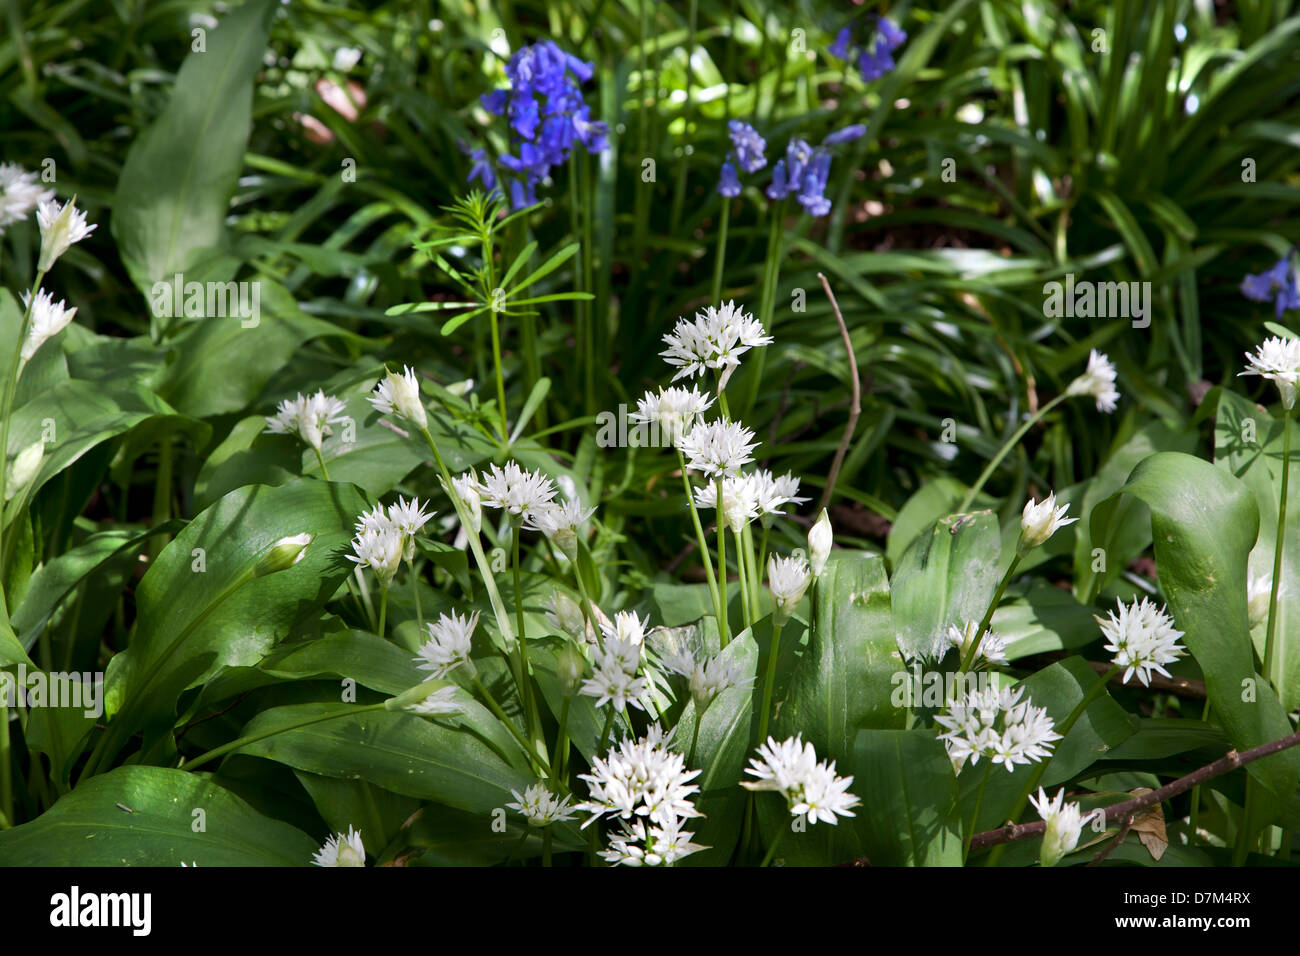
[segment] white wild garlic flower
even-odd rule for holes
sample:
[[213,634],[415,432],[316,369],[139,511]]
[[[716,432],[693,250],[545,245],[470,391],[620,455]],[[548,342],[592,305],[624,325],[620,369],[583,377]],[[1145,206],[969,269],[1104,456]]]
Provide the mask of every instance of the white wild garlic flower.
[[774,616],[776,623],[783,624],[793,615],[813,579],[811,571],[807,563],[801,556],[796,555],[789,557],[770,556],[767,570],[769,587],[774,605]]
[[469,663],[472,639],[480,613],[476,611],[466,617],[455,614],[441,614],[438,621],[424,624],[430,638],[419,648],[414,661],[421,670],[430,671],[434,678],[442,679],[458,668]]
[[42,238],[38,272],[48,271],[62,254],[74,244],[81,241],[98,227],[86,224],[86,212],[76,209],[75,198],[61,205],[53,199],[42,200],[37,206],[37,219]]
[[680,447],[690,469],[701,472],[711,479],[721,476],[737,475],[742,467],[754,461],[751,452],[757,445],[752,431],[736,422],[716,420],[708,422],[697,422],[682,438]]
[[31,313],[29,327],[20,351],[20,370],[35,354],[38,349],[48,340],[66,328],[75,316],[77,308],[66,308],[65,301],[54,302],[51,294],[38,289],[33,303],[30,291],[22,295],[24,307],[30,306]]
[[756,778],[752,781],[742,781],[742,786],[753,791],[773,791],[782,794],[793,817],[804,817],[809,826],[821,821],[835,826],[838,816],[854,817],[853,808],[861,802],[848,788],[855,778],[836,776],[834,762],[819,762],[812,744],[802,742],[800,734],[779,743],[771,736],[757,750],[758,756],[751,759],[746,773]]
[[672,381],[684,377],[703,375],[709,368],[720,373],[720,389],[731,373],[740,363],[740,356],[749,349],[770,344],[773,340],[765,331],[761,323],[731,300],[716,308],[710,305],[692,320],[679,319],[672,333],[663,336],[663,343],[669,347],[660,353],[667,363],[678,368]]
[[1114,387],[1117,374],[1116,369],[1106,355],[1094,349],[1090,353],[1088,364],[1084,372],[1073,380],[1067,388],[1066,394],[1070,396],[1086,395],[1095,399],[1096,410],[1111,414],[1115,411],[1120,394]]
[[531,827],[545,827],[557,822],[565,822],[575,817],[577,811],[569,806],[571,797],[567,795],[559,800],[544,783],[539,782],[528,787],[522,794],[512,788],[511,792],[516,801],[504,805],[509,809],[515,810],[527,819]]
[[975,766],[983,756],[1013,772],[1015,765],[1040,761],[1050,755],[1055,740],[1061,739],[1044,708],[1034,706],[1029,699],[1021,700],[1023,689],[989,687],[971,691],[959,700],[951,702],[945,712],[935,717],[935,722],[946,730],[938,736],[944,742],[957,773],[968,759]]
[[1057,507],[1054,492],[1037,504],[1033,498],[1029,499],[1022,512],[1021,527],[1021,544],[1024,550],[1042,545],[1060,528],[1075,522],[1077,518],[1065,518],[1068,508],[1068,503]]
[[1238,375],[1257,375],[1271,381],[1277,386],[1283,407],[1288,411],[1294,407],[1297,388],[1300,383],[1300,338],[1284,338],[1273,336],[1257,346],[1255,354],[1247,353],[1248,367]]
[[482,506],[502,509],[514,515],[521,515],[526,519],[549,506],[557,491],[551,480],[539,472],[522,469],[515,461],[509,461],[503,468],[493,463],[479,481],[478,490]]
[[365,867],[365,851],[360,832],[349,826],[347,833],[337,833],[329,837],[323,846],[314,855],[313,861],[315,865],[325,867]]
[[379,381],[373,392],[366,400],[381,414],[392,415],[410,422],[421,430],[427,428],[427,415],[421,395],[418,377],[412,367],[406,366],[401,374],[389,370],[385,378]]
[[809,565],[814,578],[821,576],[827,562],[833,541],[833,534],[827,511],[823,509],[818,519],[808,533]]
[[582,824],[583,828],[605,816],[630,820],[641,818],[661,827],[670,827],[682,820],[702,816],[690,801],[699,788],[692,781],[701,770],[686,770],[684,757],[663,745],[663,734],[658,725],[653,725],[640,740],[626,739],[603,757],[593,758],[591,774],[578,775],[589,785],[588,799],[577,806],[578,810],[592,815]]
[[1032,795],[1028,798],[1042,820],[1047,823],[1041,846],[1040,861],[1043,867],[1052,867],[1063,857],[1074,850],[1077,846],[1084,823],[1095,814],[1103,811],[1094,811],[1086,815],[1082,814],[1078,803],[1064,803],[1065,789],[1061,788],[1054,799],[1048,798],[1041,786],[1036,797]]
[[1127,605],[1118,603],[1118,613],[1110,611],[1106,620],[1096,617],[1106,641],[1105,649],[1114,653],[1113,664],[1126,669],[1123,678],[1126,683],[1134,673],[1143,685],[1149,686],[1152,671],[1170,677],[1164,665],[1174,662],[1184,655],[1185,650],[1177,641],[1184,633],[1175,629],[1173,619],[1145,596]]
[[20,165],[12,163],[2,163],[0,167],[0,235],[8,226],[26,219],[41,202],[52,200],[54,196],[54,190],[38,184],[38,173],[25,171]]
[[628,415],[629,420],[658,427],[660,440],[675,446],[679,444],[683,435],[713,403],[713,398],[700,392],[697,386],[692,386],[689,390],[683,387],[662,388],[657,392],[647,391],[637,404],[637,411]]
[[266,417],[267,427],[263,433],[297,435],[302,441],[319,452],[325,436],[333,435],[332,425],[345,421],[346,404],[336,397],[326,395],[321,389],[313,395],[305,396],[300,393],[294,398],[281,401],[275,415]]
[[743,668],[738,661],[722,654],[700,656],[684,649],[661,659],[664,669],[688,679],[689,690],[697,712],[702,714],[718,695],[731,688],[752,685],[754,677],[745,677]]
[[[735,534],[741,533],[748,524],[759,515],[759,487],[751,475],[730,475],[722,478],[722,500],[721,519],[725,526]],[[697,509],[707,510],[716,508],[718,491],[716,481],[707,483],[694,490],[694,498]]]

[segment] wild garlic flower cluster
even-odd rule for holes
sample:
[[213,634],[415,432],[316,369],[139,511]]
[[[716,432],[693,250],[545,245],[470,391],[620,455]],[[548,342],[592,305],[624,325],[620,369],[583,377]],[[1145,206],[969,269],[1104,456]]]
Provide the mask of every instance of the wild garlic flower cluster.
[[861,802],[848,789],[854,778],[836,776],[835,762],[818,761],[813,745],[802,741],[800,734],[779,743],[771,737],[757,749],[757,757],[752,758],[745,772],[756,779],[752,781],[742,781],[742,786],[753,791],[775,791],[786,799],[789,811],[794,818],[803,817],[810,826],[821,821],[835,826],[838,817],[854,817],[853,808]]
[[755,677],[745,677],[742,665],[733,657],[722,654],[710,655],[683,650],[664,656],[661,663],[667,671],[687,678],[690,694],[695,705],[697,714],[702,714],[717,696],[730,688],[751,686]]
[[1035,706],[1027,697],[1022,702],[1023,689],[988,687],[971,691],[964,697],[950,703],[946,711],[935,717],[936,723],[947,730],[938,737],[944,742],[955,771],[959,772],[968,760],[975,766],[983,756],[1013,772],[1016,765],[1037,762],[1049,756],[1056,740],[1061,738],[1045,708]]
[[365,867],[365,851],[360,831],[356,830],[350,825],[346,834],[341,832],[330,836],[322,847],[314,854],[313,864],[323,867]]
[[[756,517],[769,524],[773,515],[780,514],[784,505],[804,503],[809,499],[798,496],[800,480],[789,473],[775,478],[768,469],[758,469],[752,472],[725,476],[722,481],[723,518],[731,532],[738,533]],[[711,483],[695,489],[694,496],[696,507],[702,510],[716,509],[718,493],[717,484]]]
[[575,808],[592,815],[582,824],[583,828],[603,817],[622,821],[622,830],[611,837],[608,848],[599,854],[609,863],[637,866],[671,865],[680,859],[705,847],[690,842],[694,834],[682,828],[686,821],[702,816],[691,802],[699,787],[691,782],[700,774],[699,770],[687,770],[683,756],[667,748],[660,727],[654,724],[643,738],[626,740],[604,757],[594,757],[590,774],[579,775],[588,785],[588,798]]
[[504,804],[509,809],[514,810],[526,818],[530,827],[545,827],[558,822],[567,822],[575,817],[576,809],[570,806],[571,796],[567,795],[562,798],[557,798],[544,783],[539,782],[526,788],[523,794],[511,789],[514,802]]
[[637,404],[637,410],[627,416],[630,421],[653,426],[658,429],[660,440],[677,447],[686,432],[700,420],[704,412],[713,405],[714,399],[700,392],[698,386],[692,385],[690,389],[678,386],[672,386],[654,391],[647,391]]
[[385,508],[381,505],[361,515],[356,524],[356,533],[352,542],[353,554],[347,557],[359,566],[372,568],[385,588],[390,586],[403,560],[414,561],[414,537],[435,514],[427,512],[417,498],[407,499],[399,497],[398,502]]
[[724,419],[697,422],[681,439],[680,447],[689,469],[700,472],[710,479],[738,475],[742,467],[753,461],[752,451],[757,445],[752,431],[738,423]]
[[0,236],[8,226],[26,219],[42,203],[51,201],[55,194],[55,190],[39,185],[39,173],[26,171],[15,163],[1,163],[0,168]]
[[[909,660],[924,661],[937,665],[942,662],[951,651],[956,649],[958,661],[964,661],[973,644],[980,622],[969,620],[960,625],[952,624],[936,633],[928,647],[908,654]],[[980,669],[1008,664],[1006,652],[1007,639],[985,628],[975,660],[971,664],[972,669]]]
[[1038,503],[1032,497],[1026,504],[1022,512],[1020,546],[1024,551],[1042,545],[1060,528],[1075,522],[1077,518],[1065,518],[1069,503],[1056,507],[1055,493],[1051,493],[1047,498]]
[[424,624],[430,638],[419,648],[414,661],[421,670],[429,671],[434,678],[442,679],[458,668],[465,667],[472,671],[474,666],[470,660],[472,637],[478,623],[479,615],[477,611],[467,616],[458,615],[454,611],[449,615],[443,612],[437,621]]
[[1153,672],[1170,677],[1164,665],[1172,663],[1184,655],[1185,650],[1178,642],[1183,633],[1175,628],[1173,619],[1146,596],[1127,605],[1120,602],[1117,611],[1109,611],[1106,619],[1096,618],[1107,641],[1105,649],[1114,653],[1113,662],[1115,666],[1126,669],[1122,678],[1126,683],[1133,674],[1145,686],[1149,686]]
[[603,641],[590,649],[594,659],[592,676],[581,685],[581,693],[596,698],[596,706],[601,707],[608,703],[616,713],[628,706],[645,709],[645,699],[650,695],[651,685],[647,679],[641,675],[646,621],[641,620],[635,612],[626,611],[617,613],[612,624],[602,623]]
[[54,302],[51,294],[40,289],[33,302],[31,292],[25,292],[22,296],[23,305],[30,311],[30,324],[20,352],[20,369],[31,359],[42,345],[69,325],[76,314],[77,308],[67,308],[64,300]]
[[[74,199],[62,204],[53,199],[54,191],[38,185],[36,173],[26,171],[16,164],[4,163],[0,165],[0,236],[6,227],[24,220],[35,210],[42,241],[37,270],[42,276],[74,244],[81,241],[98,227],[86,224],[86,213],[77,209]],[[18,368],[19,375],[43,344],[66,328],[76,315],[77,308],[68,308],[63,300],[54,302],[52,294],[38,288],[23,292],[24,318],[27,322],[25,336],[19,349]]]
[[1059,790],[1055,798],[1049,799],[1041,786],[1036,797],[1032,795],[1028,798],[1042,820],[1047,823],[1041,846],[1040,861],[1043,867],[1052,867],[1063,857],[1077,847],[1083,825],[1097,814],[1104,816],[1104,811],[1096,810],[1084,815],[1077,803],[1064,803],[1065,789]]
[[774,618],[776,623],[782,624],[793,615],[813,579],[812,571],[802,556],[794,555],[787,557],[773,556],[769,558],[767,571],[769,586],[774,606]]
[[707,370],[713,370],[720,375],[719,391],[724,387],[731,374],[740,363],[740,356],[752,348],[769,345],[773,340],[758,320],[735,304],[733,300],[718,307],[708,306],[692,320],[679,319],[672,333],[662,336],[667,349],[660,353],[667,363],[678,368],[672,379],[704,375]]
[[1117,375],[1116,369],[1106,355],[1094,349],[1090,351],[1089,362],[1084,372],[1070,383],[1066,391],[1067,396],[1088,396],[1094,398],[1097,411],[1108,413],[1115,412],[1120,394],[1114,387]]
[[503,468],[493,462],[476,483],[475,490],[482,506],[500,509],[512,515],[521,517],[526,521],[536,517],[539,512],[549,509],[558,490],[551,479],[539,472],[521,468],[515,461],[509,461]]
[[320,454],[324,438],[333,434],[333,425],[346,421],[346,405],[342,400],[318,390],[314,395],[297,394],[293,399],[285,399],[278,404],[276,415],[266,417],[267,426],[263,433],[296,435],[307,445]]
[[388,371],[384,379],[380,380],[367,400],[375,410],[382,414],[392,416],[409,422],[419,429],[425,429],[427,425],[427,414],[421,395],[418,378],[413,368],[406,366],[400,374]]
[[1274,383],[1278,389],[1282,406],[1289,412],[1295,405],[1297,388],[1300,384],[1300,338],[1284,338],[1274,336],[1257,345],[1255,354],[1247,353],[1248,367],[1238,375],[1257,375]]

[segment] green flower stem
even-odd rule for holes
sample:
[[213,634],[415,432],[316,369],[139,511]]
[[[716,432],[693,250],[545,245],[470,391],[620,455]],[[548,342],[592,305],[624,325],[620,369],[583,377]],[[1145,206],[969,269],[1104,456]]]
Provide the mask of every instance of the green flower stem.
[[389,589],[388,585],[381,581],[380,586],[379,617],[378,617],[377,634],[382,638],[386,636],[386,622],[388,598],[388,593]]
[[972,644],[960,666],[962,672],[969,671],[977,657],[982,640],[991,622],[992,617],[1009,583],[1022,560],[1023,555],[1019,549],[1000,582],[994,595],[978,627]]
[[723,197],[722,202],[719,226],[719,232],[711,292],[710,305],[717,306],[721,298],[722,283],[726,257],[726,253],[732,197]]
[[21,374],[21,352],[30,326],[32,311],[47,271],[42,270],[37,272],[19,328],[14,351],[11,357],[0,412],[0,556],[4,553],[5,537],[4,532],[3,509],[5,504],[9,466],[8,449],[9,434],[17,383]]
[[312,446],[320,468],[323,480],[329,481],[330,479],[326,465],[322,454],[321,449]]
[[188,771],[194,771],[200,766],[252,743],[283,733],[341,717],[380,711],[386,709],[386,704],[382,702],[376,704],[355,706],[336,712],[299,721],[287,726],[282,726],[266,731],[240,737],[231,742],[204,753],[192,760],[185,762],[181,768]]
[[751,619],[756,622],[761,619],[761,586],[763,567],[756,555],[751,525],[747,523],[743,530],[743,540],[746,551],[746,565],[750,580],[749,589],[751,604]]
[[957,510],[958,513],[966,513],[979,492],[1004,458],[1026,433],[1049,412],[1068,397],[1068,393],[1063,392],[1043,406],[1020,426],[989,462],[975,483],[967,492]]
[[613,704],[611,702],[606,719],[604,723],[595,753],[599,755],[605,752],[607,746],[615,715]]
[[766,741],[772,712],[772,702],[777,666],[777,660],[779,656],[781,631],[783,624],[778,622],[773,616],[773,632],[765,674],[761,707],[759,729],[757,740],[760,745]]
[[697,706],[695,714],[694,727],[692,735],[692,741],[686,763],[687,768],[694,766],[698,742],[700,728],[702,721],[702,711]]
[[10,745],[9,717],[7,703],[7,695],[0,695],[0,829],[6,829],[13,825],[13,792]]
[[720,629],[722,648],[726,647],[730,640],[730,631],[728,617],[726,535],[725,523],[722,518],[723,480],[720,475],[716,480],[715,524],[717,531],[719,602],[720,616],[718,621]]
[[529,736],[538,741],[539,730],[534,719],[535,712],[530,675],[530,669],[527,651],[520,564],[520,540],[522,528],[522,516],[511,516],[512,557],[515,611],[518,634],[518,650],[521,681],[521,695],[524,708],[525,720]]
[[[783,199],[771,205],[768,242],[761,285],[759,319],[765,331],[771,335],[776,291],[779,278],[783,241],[783,229],[785,213],[788,200]],[[756,400],[765,365],[766,347],[754,349],[756,355],[745,402],[743,407],[744,413],[748,413]]]
[[992,761],[986,760],[986,768],[978,791],[970,824],[963,846],[963,862],[968,856],[971,842],[977,827],[980,808],[993,766]]
[[[1055,728],[1063,742],[1074,725],[1095,699],[1103,693],[1109,682],[1120,670],[1119,665],[1113,665],[1086,693],[1062,724]],[[1008,818],[1013,821],[1018,819],[1028,804],[1029,797],[1039,785],[1050,761],[1049,757],[1039,762],[1018,797]],[[1007,844],[1000,844],[992,850],[987,862],[987,866],[996,866],[1001,858]]]
[[703,528],[694,499],[692,484],[690,480],[684,457],[679,447],[674,446],[677,455],[687,501],[693,524],[711,598],[715,610],[716,618],[720,623],[722,616],[722,610],[719,600],[719,592],[712,561],[710,549],[708,548]]
[[1276,689],[1280,689],[1281,676],[1274,673],[1278,601],[1282,578],[1283,560],[1283,550],[1287,517],[1289,474],[1289,463],[1291,448],[1291,409],[1283,409],[1284,447],[1278,517],[1267,623],[1264,663],[1264,673]]
[[760,868],[767,868],[771,863],[789,825],[783,825],[778,831],[777,835],[768,849],[760,864]]
[[568,732],[568,725],[572,696],[567,693],[563,699],[561,708],[555,752],[550,762],[551,767],[555,770],[555,778],[560,781],[564,780],[567,774],[567,765],[570,746]]
[[495,698],[475,673],[471,679],[473,687],[500,723],[504,725],[521,747],[539,776],[551,777],[551,764],[538,756],[527,739],[505,713]]
[[740,587],[742,618],[745,629],[752,628],[754,622],[752,614],[752,601],[750,597],[749,574],[746,562],[743,534],[739,533],[733,533],[734,540],[736,547],[736,559],[738,571],[738,580]]
[[503,445],[509,441],[509,432],[506,413],[506,405],[502,364],[499,323],[496,308],[489,308],[490,325],[498,405],[499,405],[499,425],[501,441]]
[[414,559],[408,563],[408,573],[410,580],[413,600],[416,611],[417,621],[418,628],[423,631],[425,622],[424,621],[422,611],[422,603],[419,588],[419,577],[416,571]]

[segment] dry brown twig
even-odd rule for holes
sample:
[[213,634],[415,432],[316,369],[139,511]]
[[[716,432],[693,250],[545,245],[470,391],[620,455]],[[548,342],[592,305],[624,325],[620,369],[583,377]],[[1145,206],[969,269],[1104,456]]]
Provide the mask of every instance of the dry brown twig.
[[841,467],[856,427],[861,411],[861,386],[856,359],[853,349],[850,336],[835,296],[824,274],[819,272],[818,277],[829,300],[838,323],[849,361],[852,393],[849,415],[842,438],[835,454],[817,510],[818,513],[828,505],[833,494]]

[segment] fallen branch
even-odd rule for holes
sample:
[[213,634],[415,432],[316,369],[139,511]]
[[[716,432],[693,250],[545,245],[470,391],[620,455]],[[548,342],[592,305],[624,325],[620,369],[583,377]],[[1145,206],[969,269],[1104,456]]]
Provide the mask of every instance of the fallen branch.
[[[1205,782],[1256,761],[1300,744],[1300,731],[1243,752],[1231,750],[1223,757],[1159,788],[1143,795],[1105,809],[1106,823],[1127,819],[1143,808],[1165,801]],[[1043,820],[1024,824],[1012,824],[993,830],[975,834],[971,841],[971,849],[985,848],[1042,834],[1047,826]]]
[[824,274],[819,272],[818,277],[827,295],[838,323],[849,361],[852,393],[849,416],[842,438],[835,454],[817,510],[817,514],[827,507],[833,494],[840,470],[856,427],[861,411],[860,401],[861,389],[857,364],[850,337],[835,296]]

